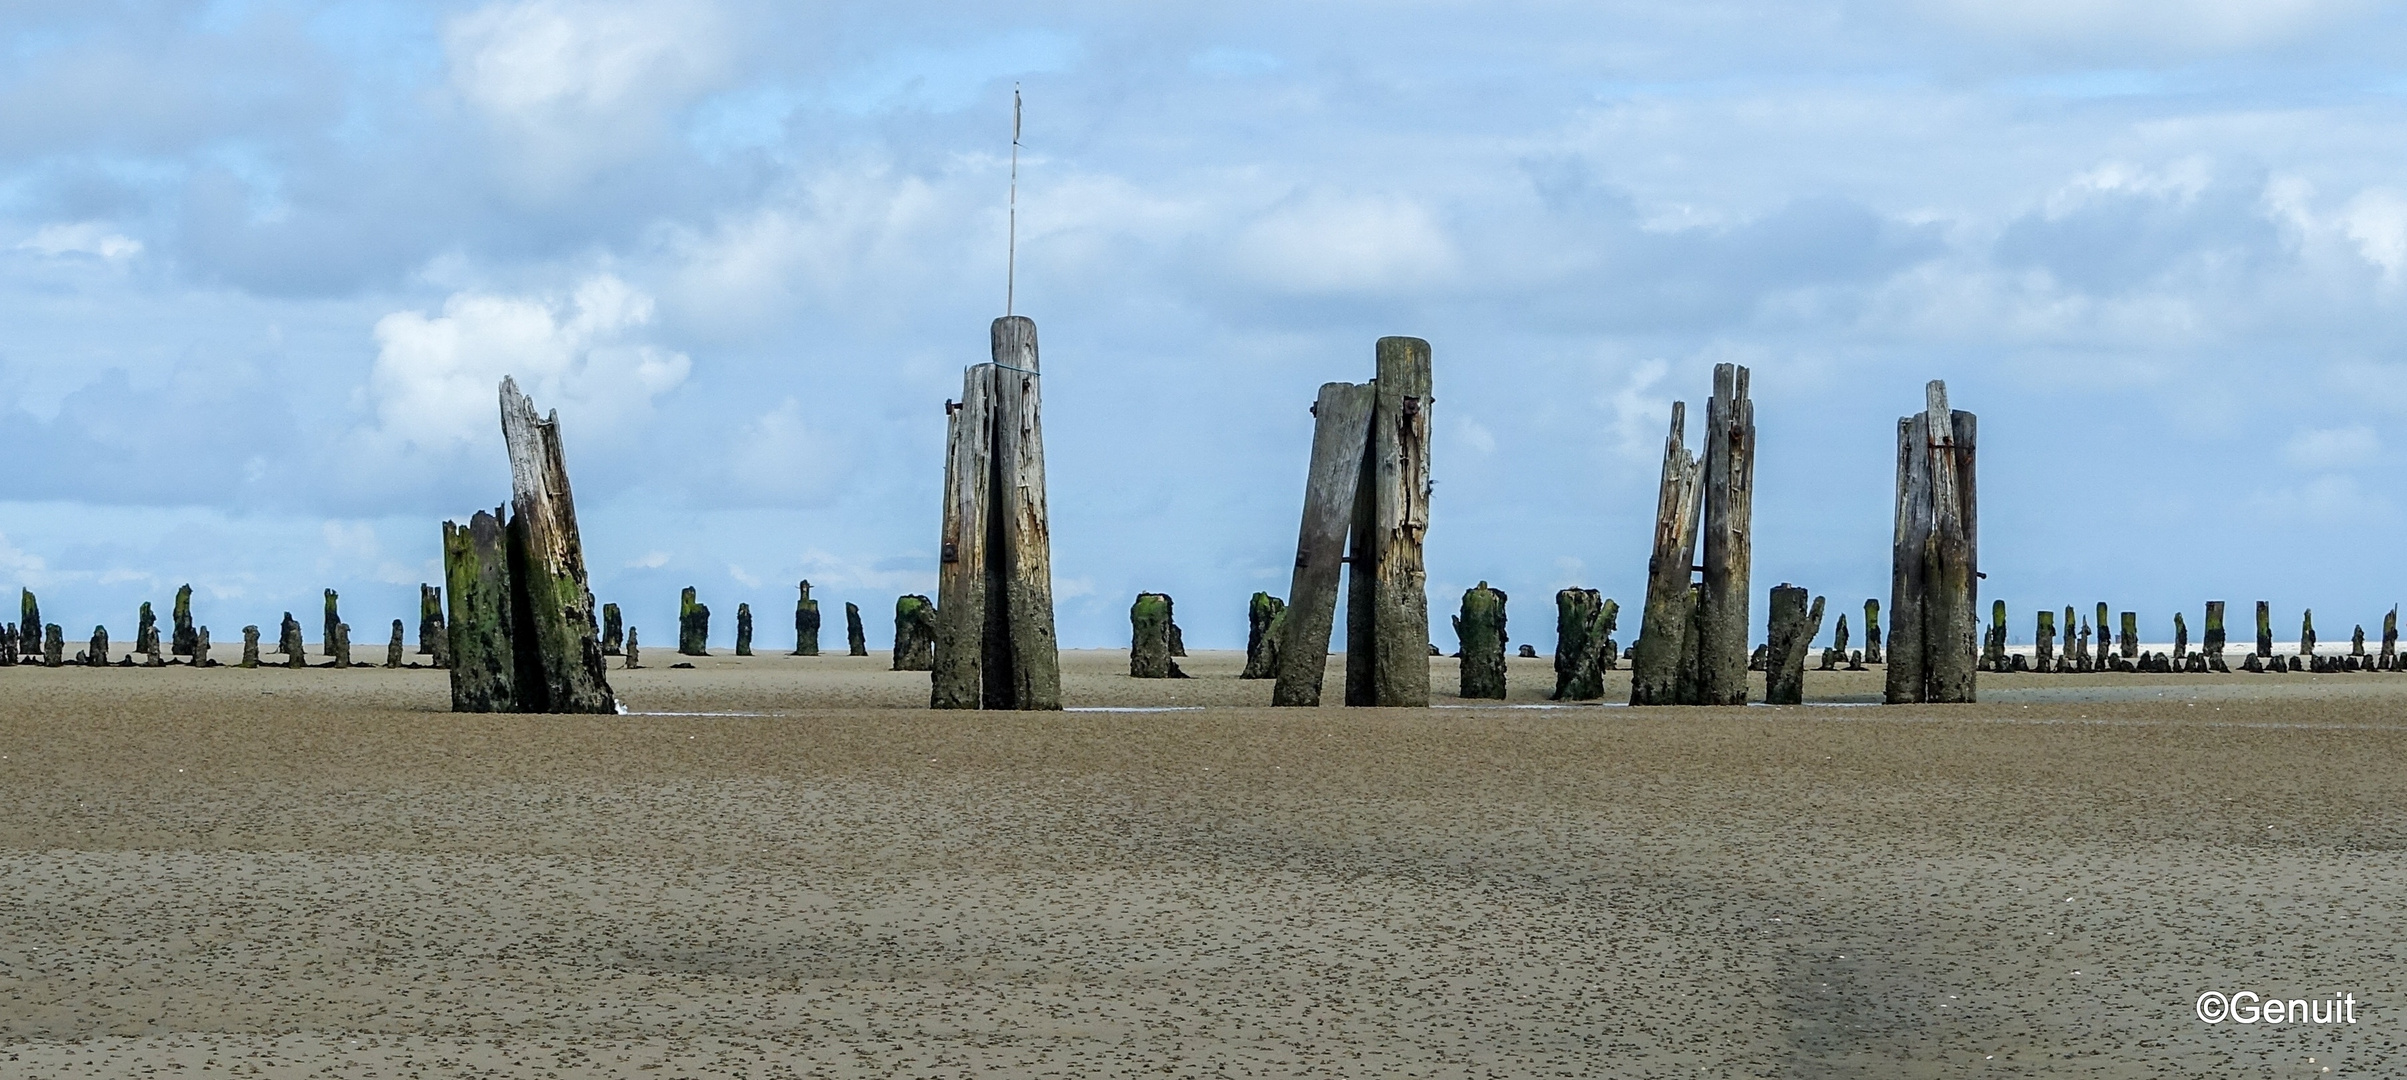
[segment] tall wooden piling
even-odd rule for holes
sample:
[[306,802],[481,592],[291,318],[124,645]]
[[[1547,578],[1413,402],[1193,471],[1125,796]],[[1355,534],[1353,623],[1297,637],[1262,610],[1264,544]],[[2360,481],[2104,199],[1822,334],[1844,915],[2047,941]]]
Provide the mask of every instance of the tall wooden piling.
[[1504,699],[1507,695],[1507,595],[1482,581],[1463,594],[1459,615],[1453,620],[1459,643],[1459,696],[1468,699]]
[[446,631],[451,662],[450,673],[453,712],[516,712],[518,669],[513,642],[514,605],[511,594],[505,531],[497,512],[478,511],[465,527],[446,520],[442,527],[448,610]]
[[993,498],[988,504],[989,579],[985,597],[987,630],[982,659],[983,705],[988,708],[1046,711],[1061,709],[1059,662],[1052,599],[1047,483],[1041,419],[1040,359],[1036,325],[1024,315],[995,319],[990,329],[994,376]]
[[2048,672],[2055,669],[2055,622],[2053,610],[2043,608],[2035,613],[2034,656],[2033,670],[2040,672]]
[[1283,634],[1286,606],[1283,599],[1258,590],[1249,600],[1247,659],[1239,678],[1257,680],[1277,677],[1279,640]]
[[172,614],[171,653],[177,656],[192,656],[199,639],[192,612],[192,586],[187,583],[180,586],[176,594]]
[[983,660],[988,623],[987,590],[990,578],[989,531],[1001,523],[988,520],[997,472],[994,458],[996,377],[1000,373],[992,364],[979,364],[966,369],[961,401],[947,404],[947,448],[941,516],[936,625],[931,682],[931,707],[942,709],[977,709],[984,703]]
[[1338,590],[1346,564],[1346,551],[1362,476],[1376,396],[1373,385],[1332,382],[1321,385],[1312,412],[1315,418],[1314,437],[1308,466],[1301,521],[1283,628],[1277,648],[1272,703],[1276,706],[1314,707],[1321,703]]
[[21,616],[18,626],[20,648],[25,657],[38,657],[43,655],[45,647],[43,633],[44,624],[41,618],[36,595],[28,588],[21,588]]
[[1680,671],[1689,652],[1688,637],[1697,528],[1697,496],[1703,465],[1686,447],[1684,434],[1685,402],[1674,402],[1664,453],[1645,604],[1632,663],[1632,705],[1679,704]]
[[2260,600],[2256,602],[2256,640],[2255,655],[2262,657],[2272,657],[2272,636],[2269,601]]
[[866,657],[868,653],[860,611],[856,603],[847,601],[846,606],[848,655]]
[[512,473],[511,584],[516,612],[524,616],[512,629],[522,658],[531,658],[536,679],[518,684],[520,712],[615,714],[616,707],[599,642],[598,611],[591,594],[556,410],[539,418],[531,401],[505,376],[500,387],[501,425]]
[[1756,438],[1747,367],[1725,363],[1716,365],[1702,442],[1701,586],[1696,624],[1700,634],[1694,644],[1698,705],[1744,705],[1747,699],[1752,482]]
[[1891,613],[1895,628],[1890,637],[1885,698],[1889,703],[1974,701],[1978,662],[1975,623],[1977,592],[1977,422],[1973,414],[1949,408],[1944,383],[1935,380],[1926,385],[1926,411],[1899,420],[1898,495],[1894,528]]
[[1766,703],[1777,705],[1801,705],[1806,655],[1813,639],[1819,632],[1824,613],[1823,598],[1814,598],[1809,612],[1807,604],[1808,590],[1785,583],[1771,590],[1766,659]]
[[2385,615],[2382,626],[2382,633],[2379,656],[2382,670],[2395,670],[2397,658],[2398,620],[2397,606],[2392,609]]
[[2174,634],[2175,638],[2174,657],[2179,658],[2184,658],[2188,655],[2189,633],[2183,612],[2176,612],[2174,616]]
[[816,656],[820,654],[819,635],[821,627],[821,619],[818,602],[810,597],[811,583],[806,578],[798,583],[799,594],[795,615],[796,645],[791,655],[804,656]]
[[624,633],[623,618],[617,603],[603,603],[602,608],[602,627],[601,646],[605,656],[616,656],[622,654]]
[[900,671],[923,671],[932,669],[934,663],[933,648],[937,626],[936,607],[925,595],[910,594],[897,597],[894,616],[894,633],[890,669]]
[[681,655],[708,656],[709,608],[698,602],[696,587],[686,586],[680,593],[678,650]]
[[1347,644],[1347,705],[1426,708],[1430,699],[1428,656],[1430,639],[1423,551],[1432,488],[1428,435],[1433,404],[1431,349],[1426,340],[1391,335],[1377,340],[1373,410],[1351,536]]
[[2206,610],[2202,649],[2211,661],[2222,656],[2227,643],[2225,620],[2226,601],[2211,600],[2206,602]]
[[2126,611],[2120,613],[2119,652],[2124,659],[2134,659],[2139,651],[2137,620],[2136,612]]
[[1597,700],[1603,696],[1603,671],[1610,669],[1611,635],[1616,628],[1619,605],[1592,589],[1566,588],[1557,593],[1557,639],[1554,656],[1556,684],[1550,700]]
[[1185,678],[1171,656],[1169,629],[1172,621],[1172,599],[1164,593],[1144,592],[1137,595],[1130,610],[1131,633],[1130,674],[1131,678],[1150,679]]
[[1880,601],[1869,598],[1864,603],[1864,663],[1884,664],[1884,636],[1882,631]]
[[736,619],[736,639],[735,656],[753,656],[752,640],[753,634],[753,619],[748,602],[739,602]]

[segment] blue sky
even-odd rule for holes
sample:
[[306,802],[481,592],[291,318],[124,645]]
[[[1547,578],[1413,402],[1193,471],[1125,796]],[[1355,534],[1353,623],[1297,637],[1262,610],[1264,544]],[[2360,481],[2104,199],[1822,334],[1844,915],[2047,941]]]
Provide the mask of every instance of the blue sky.
[[865,608],[882,643],[894,595],[932,587],[943,413],[1002,305],[1010,89],[1026,90],[1017,307],[1041,326],[1061,638],[1072,646],[1124,645],[1130,596],[1168,590],[1195,645],[1241,645],[1245,596],[1286,588],[1316,386],[1368,377],[1378,335],[1427,337],[1436,360],[1432,622],[1483,578],[1513,595],[1515,639],[1551,644],[1551,591],[1577,583],[1637,603],[1669,402],[1704,398],[1714,362],[1751,365],[1759,429],[1755,592],[1794,580],[1849,610],[1886,591],[1894,424],[1935,377],[1982,420],[1983,567],[2025,642],[2033,605],[2133,608],[2160,638],[2175,607],[2271,599],[2287,628],[2311,605],[2328,640],[2407,595],[2393,562],[2407,395],[2407,18],[2372,2],[2152,0],[1770,3],[1031,5],[532,2],[480,4],[24,2],[0,14],[0,448],[0,569],[40,591],[49,620],[129,634],[136,606],[191,582],[219,640],[340,588],[355,627],[414,613],[416,583],[437,580],[438,522],[507,498],[493,387],[506,372],[561,417],[597,594],[665,635],[681,585],[697,585],[728,640],[739,600],[761,612],[763,643],[782,642],[795,579]]

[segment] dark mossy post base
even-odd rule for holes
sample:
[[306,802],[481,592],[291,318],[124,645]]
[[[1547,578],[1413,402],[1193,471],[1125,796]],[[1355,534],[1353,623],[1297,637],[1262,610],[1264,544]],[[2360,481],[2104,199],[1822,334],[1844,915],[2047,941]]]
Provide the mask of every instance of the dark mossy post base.
[[617,603],[604,603],[602,607],[602,627],[601,646],[605,656],[614,656],[623,654],[624,627],[622,615]]
[[795,617],[796,645],[791,655],[806,656],[816,656],[820,654],[819,635],[821,622],[818,603],[810,597],[811,584],[807,579],[799,582],[799,595]]
[[1812,640],[1818,635],[1824,614],[1824,599],[1819,597],[1812,598],[1810,612],[1807,605],[1808,590],[1785,583],[1771,590],[1766,663],[1766,702],[1775,705],[1802,705],[1805,662]]
[[198,641],[198,633],[192,613],[192,587],[187,583],[178,588],[172,612],[172,631],[171,646],[172,656],[194,656]]
[[1263,679],[1276,677],[1279,639],[1284,627],[1285,602],[1280,598],[1259,590],[1249,599],[1247,657],[1246,664],[1239,677],[1243,679]]
[[709,609],[698,601],[695,587],[688,586],[681,591],[679,613],[679,633],[678,650],[681,655],[708,656]]
[[1463,594],[1460,611],[1453,621],[1459,644],[1459,696],[1468,699],[1504,699],[1507,695],[1507,595],[1482,581]]
[[332,655],[331,643],[335,640],[336,628],[342,621],[339,615],[339,594],[335,589],[325,589],[323,602],[324,606],[321,649],[328,656]]
[[845,604],[847,627],[848,655],[862,657],[868,656],[864,629],[859,608],[852,601]]
[[2220,600],[2207,601],[2202,647],[2202,651],[2212,660],[2221,658],[2226,647],[2225,613],[2226,603]]
[[2256,636],[2255,655],[2268,658],[2272,656],[2272,638],[2270,608],[2268,601],[2256,601]]
[[104,625],[96,625],[92,635],[87,644],[87,649],[78,656],[80,662],[88,666],[98,667],[107,665],[110,646],[110,639]]
[[2034,655],[2034,670],[2042,672],[2054,671],[2055,667],[2056,634],[2054,611],[2043,608],[2035,614]]
[[2302,621],[2300,634],[2298,655],[2302,657],[2314,655],[2318,639],[2314,629],[2311,609],[2303,609],[2302,614]]
[[1876,599],[1866,599],[1864,606],[1864,640],[1863,659],[1864,663],[1879,664],[1884,663],[1884,639],[1880,618],[1880,602]]
[[1041,411],[1042,385],[1036,325],[1025,316],[1004,316],[990,324],[990,362],[965,369],[962,401],[947,403],[948,433],[940,543],[939,604],[930,697],[932,707],[1048,711],[1061,709],[1059,661],[1051,588],[1050,528]]
[[2174,616],[2174,657],[2185,658],[2189,653],[2189,633],[2184,613],[2176,612]]
[[1617,629],[1618,605],[1594,589],[1566,588],[1557,593],[1557,638],[1553,660],[1557,683],[1549,699],[1578,701],[1597,700],[1603,696],[1603,672],[1614,667],[1612,633]]
[[1891,632],[1887,660],[1885,699],[1890,704],[1925,702],[1963,703],[1975,701],[1979,650],[1975,628],[1977,595],[1977,421],[1973,414],[1950,409],[1943,381],[1926,385],[1926,411],[1898,420],[1898,483],[1892,558]]
[[330,666],[338,668],[347,668],[353,665],[348,623],[338,622],[334,628],[331,642],[323,644],[325,653],[330,659]]
[[139,607],[137,615],[137,629],[133,652],[139,654],[147,654],[157,650],[159,637],[156,617],[150,602],[142,602]]
[[736,619],[736,639],[735,656],[753,656],[752,640],[753,636],[753,623],[752,614],[748,603],[739,603]]
[[465,528],[445,521],[446,585],[451,591],[449,627],[454,710],[606,714],[618,711],[600,642],[599,613],[590,592],[556,411],[541,417],[508,377],[500,385],[501,422],[513,478],[509,520],[479,511]]
[[1132,678],[1157,679],[1186,677],[1173,660],[1171,646],[1173,599],[1166,594],[1146,592],[1137,595],[1130,610],[1132,634],[1130,652],[1130,674]]
[[933,669],[936,626],[936,610],[934,604],[924,595],[911,594],[898,597],[894,614],[894,635],[890,669],[900,671],[924,671]]
[[1993,600],[1991,623],[1985,644],[1984,655],[1985,664],[1991,671],[2005,671],[2007,664],[2007,607],[2003,599]]
[[284,656],[287,667],[298,668],[307,666],[302,631],[296,618],[289,612],[284,612],[280,631],[278,652]]
[[2350,655],[2356,657],[2362,657],[2366,655],[2365,644],[2365,633],[2362,625],[2358,624],[2354,628],[2352,634]]
[[2120,655],[2125,659],[2135,659],[2138,653],[2138,633],[2136,612],[2126,611],[2119,614],[2119,624],[2118,647]]
[[402,667],[405,653],[406,626],[403,620],[395,618],[392,622],[385,667],[396,669]]
[[1334,382],[1321,385],[1311,412],[1315,419],[1314,438],[1309,459],[1297,550],[1281,631],[1271,651],[1274,706],[1315,707],[1320,704],[1328,661],[1338,589],[1345,571],[1346,545],[1356,507],[1375,396],[1371,385]]

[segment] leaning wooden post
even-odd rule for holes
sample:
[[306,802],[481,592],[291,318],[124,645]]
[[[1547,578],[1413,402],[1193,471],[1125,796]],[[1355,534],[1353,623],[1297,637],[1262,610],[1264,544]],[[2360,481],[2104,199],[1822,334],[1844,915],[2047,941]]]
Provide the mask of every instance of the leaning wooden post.
[[1468,699],[1506,699],[1507,594],[1482,581],[1464,593],[1455,623],[1459,644],[1459,696]]
[[2256,602],[2256,640],[2255,655],[2268,658],[2272,656],[2272,637],[2269,602],[2261,600]]
[[1632,661],[1632,705],[1678,704],[1679,671],[1688,652],[1687,629],[1690,619],[1690,583],[1696,543],[1698,486],[1704,465],[1684,446],[1685,402],[1674,402],[1663,460],[1645,603]]
[[895,626],[890,669],[900,671],[925,671],[933,668],[933,647],[937,621],[935,605],[925,595],[909,594],[897,598],[894,619]]
[[1347,705],[1426,708],[1430,698],[1428,652],[1431,645],[1423,554],[1432,488],[1428,435],[1433,400],[1431,350],[1425,339],[1393,336],[1378,339],[1370,436],[1365,452],[1351,538],[1347,638]]
[[502,427],[513,478],[511,587],[519,609],[530,615],[528,623],[514,627],[514,645],[532,657],[539,681],[518,684],[520,711],[615,714],[616,702],[606,677],[606,663],[599,645],[598,611],[590,591],[556,410],[539,418],[533,405],[506,376],[499,387]]
[[859,608],[856,603],[846,602],[848,654],[852,656],[867,656],[866,640]]
[[1695,623],[1702,632],[1695,642],[1698,704],[1739,705],[1746,704],[1751,552],[1751,512],[1755,433],[1747,367],[1725,363],[1714,366],[1713,396],[1708,404],[1703,443],[1700,610]]
[[614,603],[604,603],[602,607],[602,627],[601,646],[605,656],[622,655],[624,634],[623,619],[619,606]]
[[739,602],[736,619],[736,643],[735,656],[753,656],[752,642],[753,630],[752,614],[747,602]]
[[1279,636],[1283,633],[1285,604],[1280,598],[1258,591],[1249,598],[1247,660],[1239,679],[1263,679],[1276,677]]
[[1818,635],[1824,613],[1823,598],[1814,598],[1809,613],[1807,603],[1808,589],[1784,583],[1771,590],[1766,659],[1766,703],[1777,705],[1801,705],[1806,657],[1812,640]]
[[446,520],[442,526],[448,610],[447,630],[453,712],[508,712],[517,710],[517,670],[513,640],[513,615],[505,530],[496,514],[478,510],[465,527]]
[[1372,385],[1332,382],[1321,386],[1311,411],[1315,419],[1296,553],[1282,632],[1275,650],[1273,706],[1319,706],[1325,679],[1338,589],[1343,572],[1376,396]]
[[998,519],[989,534],[993,572],[987,591],[989,632],[982,659],[985,707],[1048,711],[1062,708],[1051,582],[1048,498],[1041,417],[1041,383],[1037,329],[1026,316],[1004,316],[990,324],[991,350],[994,366],[994,487],[987,511]]
[[1130,677],[1144,679],[1161,679],[1183,677],[1170,655],[1169,630],[1172,606],[1170,597],[1162,593],[1144,592],[1137,595],[1130,610],[1131,631]]
[[796,645],[791,655],[806,656],[816,656],[820,654],[819,639],[821,621],[818,603],[810,597],[811,583],[805,578],[798,583],[799,595],[795,614]]
[[2055,669],[2055,622],[2053,610],[2041,609],[2035,615],[2035,639],[2033,671],[2045,673]]
[[187,582],[178,589],[172,611],[172,654],[178,656],[192,656],[198,641],[198,634],[191,609],[192,587]]
[[996,367],[981,363],[965,370],[962,400],[947,403],[947,448],[942,505],[935,636],[931,680],[931,707],[942,709],[977,709],[984,697],[982,664],[988,623],[989,529],[1002,523],[989,520],[987,499],[994,477]]
[[697,601],[697,590],[692,586],[683,587],[680,595],[678,652],[682,655],[708,656],[709,608]]

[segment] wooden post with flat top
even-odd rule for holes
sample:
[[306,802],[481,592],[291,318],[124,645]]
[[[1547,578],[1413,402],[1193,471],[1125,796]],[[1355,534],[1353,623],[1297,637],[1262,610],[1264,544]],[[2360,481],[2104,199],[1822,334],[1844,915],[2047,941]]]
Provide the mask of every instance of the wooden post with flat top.
[[1332,382],[1321,385],[1314,407],[1315,425],[1293,572],[1275,659],[1273,706],[1319,706],[1324,684],[1338,588],[1346,561],[1345,552],[1358,493],[1374,403],[1374,388],[1368,384]]

